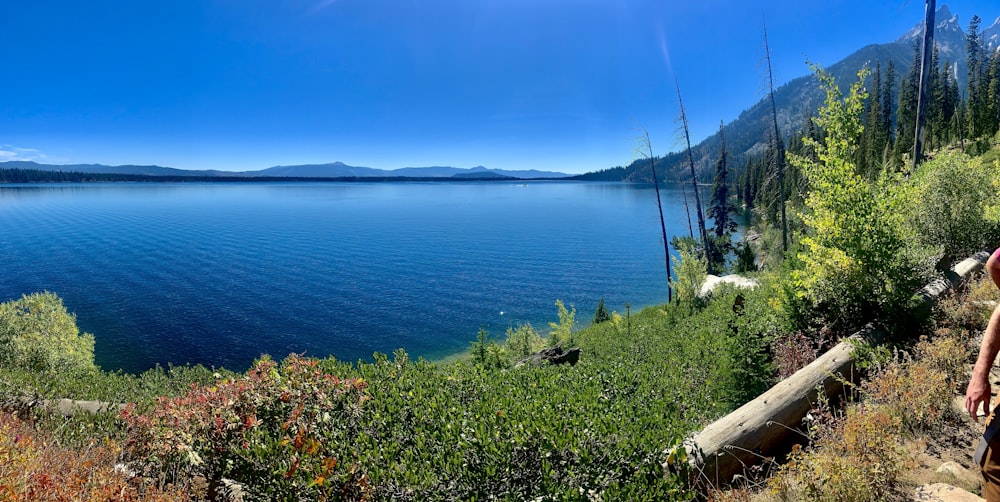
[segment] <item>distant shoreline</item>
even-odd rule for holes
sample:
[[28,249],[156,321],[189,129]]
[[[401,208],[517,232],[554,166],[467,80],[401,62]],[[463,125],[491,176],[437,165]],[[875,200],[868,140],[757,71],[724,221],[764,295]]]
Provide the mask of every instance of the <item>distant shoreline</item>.
[[548,178],[520,178],[499,176],[423,177],[391,176],[365,177],[289,177],[267,176],[196,176],[150,175],[100,173],[70,171],[53,171],[14,169],[0,169],[0,184],[57,183],[95,183],[118,182],[167,183],[200,182],[242,183],[279,182],[351,182],[364,183],[387,182],[517,182],[540,181],[583,181],[579,176]]

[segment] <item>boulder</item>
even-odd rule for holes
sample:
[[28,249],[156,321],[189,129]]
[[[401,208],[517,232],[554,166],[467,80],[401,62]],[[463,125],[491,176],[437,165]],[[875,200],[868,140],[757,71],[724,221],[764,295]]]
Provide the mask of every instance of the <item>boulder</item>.
[[719,284],[726,283],[732,284],[739,288],[753,289],[758,286],[758,282],[754,279],[748,278],[735,274],[723,276],[707,275],[702,285],[698,297],[705,298],[711,295]]
[[581,351],[581,348],[575,347],[564,351],[561,346],[555,346],[532,354],[518,363],[515,367],[519,367],[526,364],[533,366],[540,366],[544,364],[558,365],[568,363],[573,366],[578,362]]

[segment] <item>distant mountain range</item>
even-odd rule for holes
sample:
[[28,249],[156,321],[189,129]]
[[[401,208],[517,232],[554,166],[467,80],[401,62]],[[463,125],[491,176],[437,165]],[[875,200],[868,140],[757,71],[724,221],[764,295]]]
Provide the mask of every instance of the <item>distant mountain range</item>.
[[[72,165],[50,165],[24,161],[0,162],[0,169],[29,169],[53,171],[155,176],[336,178],[433,178],[484,179],[507,178],[519,179],[558,178],[641,181],[651,181],[648,160],[636,160],[628,165],[579,176],[556,172],[529,170],[517,171],[490,169],[481,166],[468,169],[449,167],[407,167],[391,170],[352,166],[339,162],[324,164],[278,166],[256,171],[184,170],[157,166],[80,164]],[[878,62],[881,66],[884,76],[890,60],[895,68],[894,99],[898,99],[899,87],[912,65],[914,50],[922,34],[922,21],[893,42],[865,46],[840,61],[825,67],[845,90],[855,79],[857,72],[866,64],[872,69]],[[748,157],[765,151],[771,126],[771,112],[769,102],[766,96],[723,127],[727,148],[731,156],[731,165],[742,166]],[[814,75],[806,75],[792,80],[775,90],[779,128],[786,142],[792,134],[803,129],[809,117],[815,114],[825,97]],[[950,64],[962,90],[967,87],[967,52],[965,34],[957,15],[952,14],[945,4],[936,13],[935,43],[939,51],[941,64]],[[710,181],[714,165],[721,149],[720,135],[716,134],[691,147],[701,181]],[[683,152],[675,152],[656,159],[657,170],[667,181],[682,181],[690,179]],[[981,38],[988,51],[1000,51],[1000,17],[981,32]],[[791,51],[795,48],[772,46],[772,52]],[[689,114],[697,114],[697,110],[688,109]]]
[[506,178],[515,179],[557,179],[570,177],[572,175],[558,172],[531,170],[510,170],[490,169],[480,166],[472,168],[461,168],[436,166],[430,167],[409,167],[392,170],[386,170],[348,165],[341,162],[308,165],[278,166],[256,171],[185,170],[151,165],[128,165],[112,166],[97,164],[81,164],[63,165],[41,164],[30,161],[9,161],[0,163],[0,169],[13,169],[129,175],[184,177],[270,177],[293,178],[423,178],[490,179]]
[[[840,61],[826,67],[844,90],[855,81],[857,72],[867,63],[872,70],[877,62],[881,64],[883,79],[889,62],[893,63],[895,74],[893,90],[894,99],[898,99],[899,87],[912,65],[914,48],[922,36],[924,22],[920,21],[910,30],[892,42],[865,46]],[[727,148],[733,161],[730,165],[742,166],[748,156],[763,152],[767,146],[768,134],[772,127],[770,103],[765,95],[760,101],[723,127]],[[803,130],[808,118],[815,114],[825,97],[814,75],[807,75],[790,81],[774,91],[780,132],[786,141],[794,132]],[[967,50],[965,34],[957,15],[953,15],[945,4],[936,12],[935,43],[939,51],[941,64],[951,64],[962,91],[967,87]],[[696,168],[702,181],[709,181],[721,149],[721,141],[718,133],[692,147]],[[690,176],[683,152],[669,154],[657,159],[657,171],[665,174],[666,179],[675,181],[688,180]],[[622,179],[637,181],[652,181],[647,160],[636,160],[620,171]],[[1000,50],[1000,17],[988,27],[982,30],[981,37],[989,51]],[[776,53],[795,49],[772,45],[772,52]],[[688,109],[689,116],[698,110]]]

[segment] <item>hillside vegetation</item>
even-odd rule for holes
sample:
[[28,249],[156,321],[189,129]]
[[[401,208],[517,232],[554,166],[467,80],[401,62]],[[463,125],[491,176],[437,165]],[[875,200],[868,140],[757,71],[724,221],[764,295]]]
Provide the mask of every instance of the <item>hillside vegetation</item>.
[[[54,293],[37,293],[0,305],[0,388],[7,410],[0,418],[0,496],[13,500],[209,499],[240,494],[246,500],[687,500],[696,496],[685,476],[663,466],[679,459],[666,453],[686,435],[741,404],[811,360],[820,350],[868,321],[883,323],[904,348],[931,325],[917,322],[908,307],[912,293],[957,256],[997,245],[1000,230],[1000,166],[995,153],[973,158],[959,148],[942,148],[914,172],[869,164],[858,154],[864,126],[866,70],[844,93],[828,73],[816,71],[827,97],[815,122],[820,134],[805,137],[802,150],[788,159],[802,173],[801,197],[787,199],[789,238],[785,252],[775,214],[754,208],[752,216],[759,240],[734,245],[726,220],[708,243],[682,242],[673,288],[677,301],[635,313],[597,313],[591,327],[576,330],[576,311],[557,301],[557,320],[546,338],[529,326],[513,326],[501,340],[481,330],[466,359],[442,364],[412,359],[402,350],[355,364],[291,355],[279,362],[263,355],[245,374],[195,367],[158,368],[139,375],[103,372],[93,364],[93,338],[78,331],[74,319]],[[759,286],[752,290],[721,289],[705,300],[696,294],[707,271],[755,268]],[[129,403],[123,410],[64,418],[30,402],[53,397]],[[516,365],[525,355],[546,345],[578,346],[583,352],[578,364],[554,366]],[[865,422],[873,434],[899,427],[891,413],[880,422]],[[823,471],[838,473],[858,465],[832,464]],[[976,151],[996,140],[990,135],[974,142]],[[831,484],[822,478],[809,490],[825,490]],[[709,205],[730,204],[727,195]],[[874,500],[863,492],[856,500]],[[872,467],[887,460],[871,458]]]

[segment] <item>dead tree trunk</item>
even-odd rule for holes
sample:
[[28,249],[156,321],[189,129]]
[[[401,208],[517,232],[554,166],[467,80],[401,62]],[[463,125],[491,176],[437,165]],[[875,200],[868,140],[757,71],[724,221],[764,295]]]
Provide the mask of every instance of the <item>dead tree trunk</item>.
[[675,85],[677,92],[680,109],[680,118],[682,125],[686,146],[686,151],[691,174],[691,180],[694,192],[697,219],[699,231],[699,236],[702,246],[704,260],[708,261],[707,252],[707,245],[705,221],[702,209],[698,187],[693,155],[691,148],[688,123],[678,83],[675,78]]
[[935,22],[935,0],[926,0],[926,6],[922,52],[921,70],[918,93],[917,110],[914,135],[915,135],[913,152],[911,173],[915,171],[922,157],[923,151],[923,141],[925,136],[926,108],[929,95],[928,88],[930,84],[931,72],[937,70],[931,67]]
[[672,302],[672,289],[670,285],[670,266],[669,243],[665,227],[665,223],[660,194],[658,186],[658,180],[655,168],[655,160],[649,137],[648,131],[643,128],[643,135],[641,139],[642,145],[648,153],[648,155],[642,154],[649,159],[652,176],[653,178],[661,226],[665,257],[668,298],[668,303]]
[[775,141],[775,155],[778,189],[778,201],[780,205],[781,224],[782,232],[782,250],[784,254],[788,249],[788,233],[785,203],[784,170],[784,153],[781,146],[780,133],[777,120],[776,109],[776,105],[774,95],[774,82],[765,21],[764,28],[764,32],[765,54],[767,65],[769,85],[769,95],[772,111],[772,119]]

